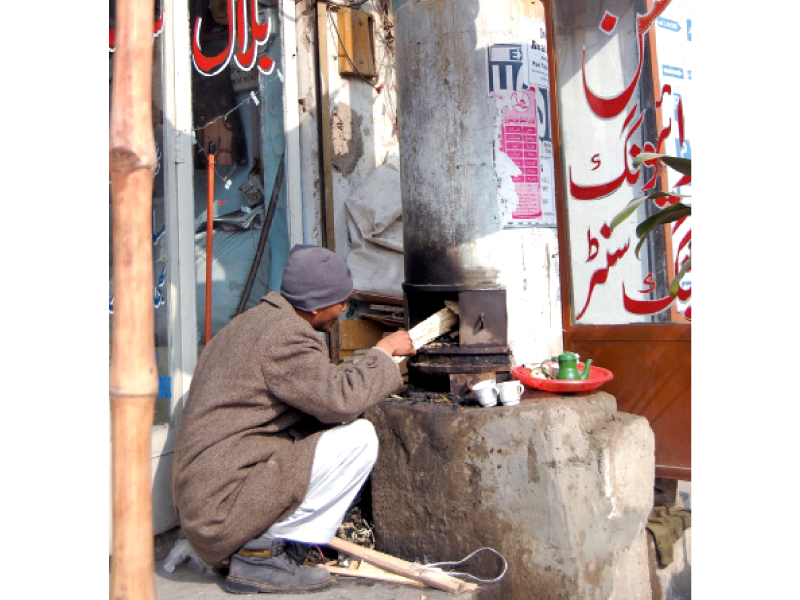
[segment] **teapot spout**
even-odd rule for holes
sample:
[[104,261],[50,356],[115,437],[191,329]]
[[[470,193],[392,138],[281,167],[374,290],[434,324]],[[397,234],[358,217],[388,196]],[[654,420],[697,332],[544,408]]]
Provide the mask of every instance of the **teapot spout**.
[[584,380],[588,380],[590,375],[590,368],[592,361],[592,359],[587,359],[585,363],[583,371],[581,375],[581,379]]

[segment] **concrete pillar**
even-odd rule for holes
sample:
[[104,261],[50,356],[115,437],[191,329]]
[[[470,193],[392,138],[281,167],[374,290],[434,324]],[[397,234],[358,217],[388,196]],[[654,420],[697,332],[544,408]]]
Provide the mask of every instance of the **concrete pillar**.
[[432,562],[459,560],[484,545],[499,551],[510,565],[503,582],[486,588],[479,597],[507,600],[641,599],[651,598],[645,525],[653,505],[654,461],[654,436],[645,418],[617,412],[615,397],[603,392],[566,396],[527,391],[518,407],[460,407],[444,402],[386,401],[366,413],[375,426],[381,443],[379,457],[372,476],[373,517],[378,549],[411,561]]

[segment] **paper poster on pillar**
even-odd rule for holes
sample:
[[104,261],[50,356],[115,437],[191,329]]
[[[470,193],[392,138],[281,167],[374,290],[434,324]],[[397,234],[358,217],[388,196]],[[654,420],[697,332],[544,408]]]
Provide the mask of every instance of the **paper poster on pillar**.
[[546,48],[543,44],[544,28],[541,22],[528,19],[523,23],[523,35],[526,42],[491,45],[487,50],[489,95],[496,117],[496,131],[494,145],[494,165],[498,180],[498,203],[504,228],[533,227],[556,227],[556,219],[553,195],[553,166],[549,119],[549,90],[546,86],[547,78]]

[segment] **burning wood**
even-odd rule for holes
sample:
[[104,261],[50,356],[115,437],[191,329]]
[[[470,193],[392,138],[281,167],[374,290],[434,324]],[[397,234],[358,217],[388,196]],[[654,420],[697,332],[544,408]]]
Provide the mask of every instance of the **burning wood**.
[[409,334],[412,339],[413,345],[417,349],[432,341],[441,335],[445,334],[456,328],[458,324],[458,302],[446,301],[446,307],[438,311],[409,330]]

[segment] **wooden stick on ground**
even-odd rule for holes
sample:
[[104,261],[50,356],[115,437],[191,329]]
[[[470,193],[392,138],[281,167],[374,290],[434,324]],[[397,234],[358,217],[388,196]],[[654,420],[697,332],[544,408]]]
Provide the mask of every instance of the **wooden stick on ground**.
[[477,589],[477,584],[463,581],[439,571],[421,565],[417,565],[378,551],[366,548],[339,538],[335,538],[326,545],[348,555],[361,559],[386,570],[423,583],[431,587],[451,593],[459,594],[466,591]]
[[332,574],[395,583],[417,587],[426,587],[424,583],[387,571],[364,561],[363,560],[357,568],[349,568],[333,566],[327,566],[328,571]]

